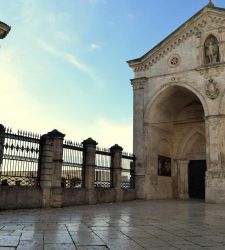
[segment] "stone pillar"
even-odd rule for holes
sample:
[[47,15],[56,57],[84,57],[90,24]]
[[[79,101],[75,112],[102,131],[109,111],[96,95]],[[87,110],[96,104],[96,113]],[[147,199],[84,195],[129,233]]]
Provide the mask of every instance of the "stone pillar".
[[144,156],[144,87],[147,82],[148,78],[144,77],[140,78],[137,78],[130,81],[133,87],[133,150],[134,154],[136,157],[136,174],[135,178],[136,190],[137,199],[144,199],[145,197],[145,177]]
[[189,198],[188,181],[188,167],[189,161],[185,160],[177,160],[178,170],[178,194],[180,199],[187,199]]
[[3,159],[4,146],[5,136],[5,129],[3,125],[1,123],[0,126],[0,166],[1,166]]
[[207,165],[207,169],[208,171],[213,170],[215,171],[216,170],[220,171],[221,169],[221,162],[220,139],[220,132],[219,134],[220,128],[220,118],[216,116],[210,116],[205,119],[206,129],[206,145]]
[[206,202],[219,203],[225,203],[225,170],[222,165],[221,156],[223,149],[222,140],[224,135],[221,134],[221,127],[224,123],[222,118],[218,116],[210,116],[206,118],[206,144],[207,162],[206,185]]
[[113,188],[115,189],[116,195],[115,201],[118,202],[122,201],[123,197],[122,198],[121,180],[122,162],[122,152],[123,148],[116,144],[110,148],[111,156],[111,167],[113,172],[112,173]]
[[96,146],[98,143],[91,138],[88,138],[82,142],[84,149],[83,161],[85,174],[84,181],[84,186],[86,189],[86,200],[87,204],[94,204],[96,203],[95,194],[95,189],[94,185],[95,177],[95,164],[96,150]]
[[61,207],[62,203],[61,199],[62,194],[61,185],[61,176],[63,156],[63,140],[65,135],[56,130],[54,130],[46,134],[41,137],[40,152],[39,164],[40,178],[40,185],[42,192],[42,207]]

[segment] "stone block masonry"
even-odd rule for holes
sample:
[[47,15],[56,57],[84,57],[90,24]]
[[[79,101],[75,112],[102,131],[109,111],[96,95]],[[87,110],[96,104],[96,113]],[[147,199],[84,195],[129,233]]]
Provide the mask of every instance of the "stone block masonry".
[[43,208],[53,207],[58,208],[66,206],[70,206],[114,202],[134,200],[136,196],[134,181],[134,173],[133,166],[135,162],[135,157],[124,152],[122,148],[118,145],[114,145],[109,149],[104,149],[97,147],[97,142],[90,138],[84,140],[81,144],[66,140],[64,140],[65,135],[59,131],[55,130],[41,136],[33,133],[25,132],[20,130],[16,133],[0,124],[0,176],[1,180],[0,191],[0,209]]

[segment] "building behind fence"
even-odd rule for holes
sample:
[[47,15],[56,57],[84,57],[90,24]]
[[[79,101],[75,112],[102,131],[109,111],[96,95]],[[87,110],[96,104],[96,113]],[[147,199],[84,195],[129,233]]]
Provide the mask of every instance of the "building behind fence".
[[79,143],[63,139],[65,135],[56,130],[43,135],[21,131],[14,132],[10,129],[0,125],[0,182],[1,186],[0,197],[0,208],[41,207],[47,207],[52,206],[57,207],[80,204],[93,204],[103,202],[110,202],[135,199],[135,156],[124,152],[120,146],[115,145],[108,149],[97,147],[97,142],[90,138]]

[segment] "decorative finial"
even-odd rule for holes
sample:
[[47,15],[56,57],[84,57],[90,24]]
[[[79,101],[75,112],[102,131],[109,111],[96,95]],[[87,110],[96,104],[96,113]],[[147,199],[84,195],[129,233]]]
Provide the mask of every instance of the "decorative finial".
[[209,0],[209,2],[207,6],[208,7],[212,7],[210,8],[215,7],[214,3],[211,1],[213,0]]

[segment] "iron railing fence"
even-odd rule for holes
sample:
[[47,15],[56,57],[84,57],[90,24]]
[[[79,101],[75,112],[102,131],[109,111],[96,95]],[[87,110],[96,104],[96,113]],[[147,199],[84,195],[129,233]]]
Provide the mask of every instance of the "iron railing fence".
[[95,184],[94,182],[95,187],[100,188],[111,188],[112,186],[112,176],[111,159],[111,155],[110,150],[105,148],[101,148],[97,147],[96,149],[95,172]]
[[1,186],[39,186],[38,162],[39,158],[40,134],[37,134],[25,131],[18,130],[17,132],[13,132],[11,128],[5,128],[5,133],[1,133],[1,140],[4,141],[3,148],[3,152],[2,163],[0,167],[0,176]]
[[122,162],[121,179],[121,188],[126,189],[134,189],[135,187],[135,157],[131,154],[123,152],[122,157]]
[[63,147],[63,156],[62,171],[62,175],[61,186],[64,188],[82,188],[84,185],[84,178],[83,157],[83,145],[79,143],[70,141],[69,142],[68,140],[64,142]]

